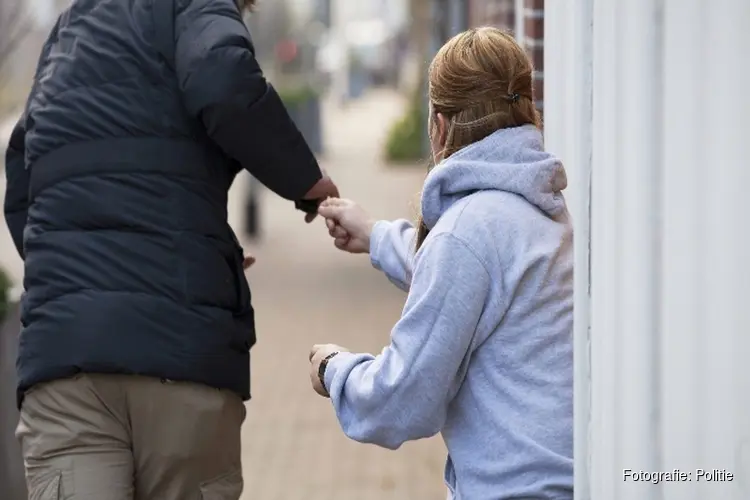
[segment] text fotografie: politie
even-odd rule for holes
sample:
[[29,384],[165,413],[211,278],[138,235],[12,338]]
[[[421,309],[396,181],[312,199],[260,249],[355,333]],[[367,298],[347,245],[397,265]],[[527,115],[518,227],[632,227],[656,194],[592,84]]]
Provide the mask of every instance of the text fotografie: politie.
[[623,481],[646,482],[657,484],[663,482],[689,482],[693,481],[718,482],[729,482],[735,479],[734,474],[724,469],[697,469],[690,471],[675,469],[668,471],[653,472],[640,470],[623,469]]

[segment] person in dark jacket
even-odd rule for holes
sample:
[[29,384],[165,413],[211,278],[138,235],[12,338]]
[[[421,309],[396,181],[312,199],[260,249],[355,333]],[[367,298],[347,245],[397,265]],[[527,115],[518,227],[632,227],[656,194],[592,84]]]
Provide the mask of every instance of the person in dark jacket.
[[27,106],[7,148],[5,217],[16,246],[26,265],[18,362],[20,421],[17,433],[23,449],[31,498],[119,500],[238,499],[241,493],[240,428],[245,416],[244,400],[250,399],[249,350],[256,341],[250,291],[243,272],[248,260],[227,221],[227,190],[243,167],[278,195],[291,201],[310,200],[314,203],[339,194],[335,185],[322,170],[273,89],[262,76],[242,14],[248,0],[76,0],[59,18],[43,48]]

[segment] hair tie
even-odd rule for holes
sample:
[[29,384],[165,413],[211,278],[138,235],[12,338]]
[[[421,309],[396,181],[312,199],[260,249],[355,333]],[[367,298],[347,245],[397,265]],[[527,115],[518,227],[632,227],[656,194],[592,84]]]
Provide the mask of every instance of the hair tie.
[[517,93],[510,93],[509,95],[508,93],[508,98],[509,102],[513,103],[517,103],[520,99],[520,95]]

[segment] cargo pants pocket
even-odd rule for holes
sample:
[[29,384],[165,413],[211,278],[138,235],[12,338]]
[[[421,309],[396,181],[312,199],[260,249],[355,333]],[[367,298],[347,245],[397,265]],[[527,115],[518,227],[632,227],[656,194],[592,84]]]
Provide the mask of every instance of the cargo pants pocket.
[[243,489],[243,479],[241,469],[235,469],[216,478],[203,483],[201,487],[202,500],[239,500]]
[[45,474],[37,478],[28,480],[29,496],[29,500],[63,500],[62,483],[62,474],[59,470],[54,472]]

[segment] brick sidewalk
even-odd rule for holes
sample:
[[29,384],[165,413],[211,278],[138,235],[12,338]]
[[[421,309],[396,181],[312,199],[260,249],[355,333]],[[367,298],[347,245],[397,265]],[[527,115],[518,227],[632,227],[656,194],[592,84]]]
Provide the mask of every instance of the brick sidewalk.
[[[253,399],[248,405],[248,416],[243,438],[246,485],[244,499],[293,500],[445,499],[446,492],[441,479],[445,453],[440,437],[408,444],[395,452],[349,441],[340,430],[329,402],[315,395],[308,384],[307,353],[313,343],[336,342],[357,351],[379,352],[388,341],[390,329],[397,319],[406,296],[370,267],[367,257],[342,254],[332,246],[321,220],[305,227],[299,214],[289,209],[288,203],[266,194],[262,206],[266,240],[253,249],[259,261],[249,273],[257,315],[259,344],[252,351]],[[374,93],[344,111],[325,105],[328,147],[324,165],[338,183],[343,195],[357,200],[379,218],[412,217],[423,174],[420,169],[386,168],[378,156],[387,125],[404,109],[397,97],[388,93]],[[242,182],[233,195],[233,223],[239,228]]]

